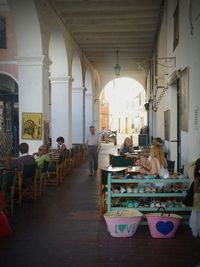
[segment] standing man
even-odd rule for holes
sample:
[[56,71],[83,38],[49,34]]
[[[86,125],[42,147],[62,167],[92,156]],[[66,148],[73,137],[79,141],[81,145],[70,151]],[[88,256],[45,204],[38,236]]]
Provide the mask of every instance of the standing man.
[[92,124],[92,126],[90,126],[90,133],[87,138],[88,151],[89,165],[89,176],[95,175],[97,173],[98,167],[98,155],[100,147],[100,135],[95,133],[95,128]]

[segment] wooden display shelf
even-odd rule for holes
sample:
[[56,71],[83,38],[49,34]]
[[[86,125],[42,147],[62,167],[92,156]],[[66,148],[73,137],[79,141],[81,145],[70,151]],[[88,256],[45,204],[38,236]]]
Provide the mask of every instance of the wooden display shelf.
[[185,192],[183,193],[110,193],[110,196],[113,197],[183,197],[187,194]]
[[170,178],[164,179],[129,179],[125,178],[127,179],[122,178],[114,179],[115,178],[111,179],[111,183],[124,183],[122,184],[131,183],[141,183],[139,184],[146,183],[189,183],[189,179],[187,178],[180,178],[174,179]]

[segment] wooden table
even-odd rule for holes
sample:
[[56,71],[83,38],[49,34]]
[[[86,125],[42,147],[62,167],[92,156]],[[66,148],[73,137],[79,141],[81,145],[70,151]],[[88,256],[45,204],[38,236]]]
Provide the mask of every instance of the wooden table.
[[139,166],[135,166],[127,167],[123,166],[125,167],[112,167],[111,165],[105,170],[112,172],[119,172],[125,170],[128,172],[126,173],[135,174],[139,174],[140,172],[141,167]]
[[125,170],[127,170],[127,167],[112,167],[112,165],[111,165],[105,170],[112,172],[119,172]]
[[132,166],[132,167],[127,169],[127,172],[130,174],[139,174],[141,169],[141,167],[139,166]]

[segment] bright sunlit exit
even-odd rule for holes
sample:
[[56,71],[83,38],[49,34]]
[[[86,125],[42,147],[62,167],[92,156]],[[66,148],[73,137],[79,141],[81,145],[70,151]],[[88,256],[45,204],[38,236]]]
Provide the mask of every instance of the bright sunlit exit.
[[147,125],[147,115],[146,111],[144,107],[145,99],[145,91],[141,84],[135,80],[128,78],[119,78],[113,80],[106,85],[103,90],[101,94],[101,129],[117,131],[122,134],[131,134],[136,133],[145,125]]

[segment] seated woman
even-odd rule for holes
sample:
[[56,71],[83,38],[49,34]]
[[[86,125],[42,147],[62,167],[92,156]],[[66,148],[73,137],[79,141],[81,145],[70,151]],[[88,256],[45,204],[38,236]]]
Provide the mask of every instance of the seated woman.
[[43,171],[45,167],[45,163],[48,163],[49,161],[49,157],[48,153],[47,146],[43,145],[39,147],[38,152],[39,153],[34,153],[36,164],[37,170],[36,168],[37,174],[38,177]]
[[167,158],[167,154],[168,154],[167,150],[165,146],[165,142],[159,137],[156,137],[153,142],[153,144],[158,144],[162,146],[164,153],[165,158]]
[[148,162],[145,162],[141,161],[140,163],[143,168],[151,175],[155,176],[158,175],[161,177],[165,178],[169,178],[169,172],[168,172],[166,159],[165,159],[163,150],[162,146],[158,144],[153,144],[150,151],[150,157]]
[[60,160],[61,162],[64,156],[65,152],[67,149],[66,145],[64,143],[65,141],[63,137],[61,136],[57,138],[57,141],[56,139],[59,155]]
[[150,168],[149,166],[151,158],[150,155],[150,150],[148,149],[143,149],[141,153],[141,155],[140,160],[137,160],[137,165],[139,165],[144,168],[145,166],[146,168],[149,172]]
[[133,144],[131,138],[127,137],[126,137],[121,147],[120,148],[119,152],[121,153],[119,154],[132,153],[134,152]]

